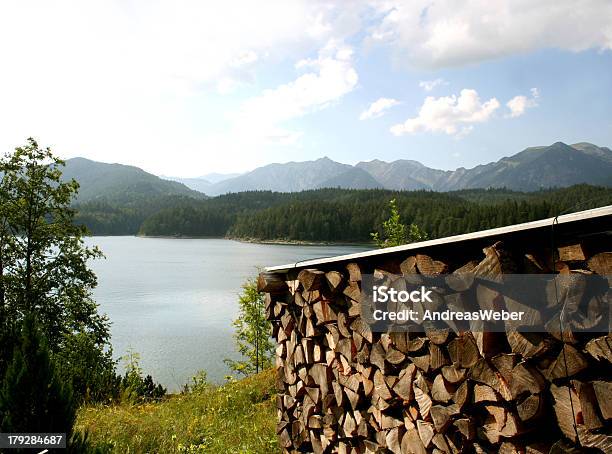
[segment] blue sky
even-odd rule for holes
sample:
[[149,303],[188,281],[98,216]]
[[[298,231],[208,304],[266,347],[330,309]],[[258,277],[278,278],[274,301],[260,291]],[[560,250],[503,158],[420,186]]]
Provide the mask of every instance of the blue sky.
[[3,2],[0,6],[0,57],[4,68],[0,75],[0,148],[8,151],[32,135],[64,157],[83,156],[96,160],[137,165],[158,175],[195,176],[213,172],[242,172],[267,163],[309,160],[325,156],[346,163],[375,159],[413,159],[436,168],[471,167],[517,153],[528,146],[585,141],[612,147],[612,2],[605,0],[482,1],[476,0],[352,1],[349,9],[346,2],[290,1],[165,2],[117,1],[94,3],[74,1],[37,1]]

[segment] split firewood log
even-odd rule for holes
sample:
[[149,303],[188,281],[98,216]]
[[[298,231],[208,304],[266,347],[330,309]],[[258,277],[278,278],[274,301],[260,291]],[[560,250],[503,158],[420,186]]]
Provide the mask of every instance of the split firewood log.
[[[358,283],[352,281],[344,288],[343,293],[345,295],[351,300],[358,303],[361,301],[361,290]],[[360,315],[359,313],[356,315]]]
[[453,365],[449,365],[451,366],[446,366],[442,367],[441,372],[445,380],[449,383],[453,384],[457,384],[461,382],[465,379],[466,375],[466,370]]
[[465,379],[457,389],[452,397],[452,401],[457,405],[460,410],[464,407],[469,400],[471,395],[471,386],[469,381]]
[[402,399],[405,401],[411,401],[414,396],[412,386],[413,380],[416,370],[415,364],[409,364],[406,368],[401,371],[398,377],[398,380],[393,387],[393,391]]
[[585,351],[589,353],[592,357],[598,360],[603,360],[612,363],[612,334],[607,334],[609,335],[596,338],[589,341],[585,346]]
[[389,348],[389,349],[386,353],[385,357],[386,361],[393,365],[399,365],[405,360],[406,356],[398,350],[394,348]]
[[453,425],[463,437],[467,440],[474,440],[476,433],[476,426],[471,418],[459,418],[453,422]]
[[362,274],[361,270],[360,265],[354,262],[353,262],[346,265],[346,270],[348,271],[349,275],[349,281],[352,282],[360,282],[362,279]]
[[579,398],[583,422],[588,430],[595,430],[604,427],[604,424],[602,420],[599,416],[597,399],[593,387],[591,383],[578,381],[579,380],[572,380],[571,383]]
[[432,442],[434,434],[434,427],[432,423],[422,420],[417,420],[417,431],[425,448],[429,448]]
[[370,353],[370,362],[380,370],[384,372],[386,371],[387,367],[385,360],[386,358],[386,353],[384,349],[380,343],[373,343]]
[[565,262],[579,261],[583,261],[587,259],[587,255],[584,250],[583,245],[579,243],[557,247],[558,256],[559,260]]
[[373,335],[370,327],[361,317],[356,319],[351,323],[350,327],[352,331],[359,333],[365,340],[371,344],[373,341]]
[[325,273],[322,271],[314,269],[305,269],[300,271],[297,277],[303,289],[308,292],[315,290],[320,290],[325,281]]
[[383,374],[380,370],[376,370],[374,374],[374,392],[376,392],[379,397],[386,401],[388,401],[393,397],[386,382]]
[[503,274],[510,274],[515,273],[517,268],[516,265],[509,255],[503,248],[502,242],[497,242],[489,247],[484,248],[483,251],[486,257],[474,268],[473,273],[480,278],[499,282],[503,281]]
[[513,368],[509,377],[510,389],[513,399],[517,399],[521,395],[525,393],[532,394],[537,394],[541,392],[546,388],[547,384],[545,379],[537,369],[526,362],[522,362]]
[[326,279],[328,288],[334,293],[342,289],[344,282],[344,277],[341,272],[335,271],[330,271],[324,274]]
[[320,300],[312,305],[312,309],[315,315],[317,321],[317,325],[330,323],[336,321],[337,321],[337,313],[331,305],[329,301],[325,300]]
[[270,272],[263,272],[258,275],[257,284],[257,292],[274,293],[282,293],[289,289],[288,288],[284,275],[278,273]]
[[453,290],[457,292],[464,292],[472,287],[474,280],[474,271],[478,265],[478,262],[471,260],[459,268],[449,275],[445,277],[446,284]]
[[480,357],[480,353],[472,334],[468,332],[469,333],[462,333],[451,341],[448,346],[450,357],[454,365],[464,368],[470,368],[476,364]]
[[442,345],[446,343],[450,338],[451,332],[451,328],[442,328],[436,327],[429,325],[424,325],[425,331],[428,339],[434,344],[438,345]]
[[395,454],[402,454],[400,443],[400,430],[397,426],[388,431],[385,439],[387,448],[390,451]]
[[553,406],[555,413],[558,425],[564,435],[573,442],[577,442],[577,435],[578,416],[581,412],[580,401],[573,388],[566,386],[557,386],[551,382],[550,390],[554,402]]
[[427,454],[427,451],[424,446],[418,432],[416,428],[414,428],[407,431],[404,435],[401,442],[401,452],[404,453],[423,454]]
[[551,343],[549,338],[544,334],[536,332],[521,332],[517,330],[508,330],[506,333],[506,338],[511,348],[512,352],[516,353],[526,358],[530,358],[539,356],[545,353],[551,349]]
[[470,369],[468,376],[471,379],[475,381],[489,386],[495,390],[504,400],[508,401],[512,399],[512,395],[508,384],[499,373],[494,370],[489,364],[486,359],[482,358]]
[[456,387],[446,382],[442,374],[438,374],[435,378],[432,385],[431,390],[431,396],[433,401],[446,403],[451,400],[456,390]]
[[604,419],[608,420],[612,418],[612,382],[606,381],[602,381],[598,380],[592,382],[593,390],[594,390],[600,412]]
[[322,395],[327,395],[329,391],[330,384],[332,380],[332,375],[330,369],[324,364],[319,363],[315,363],[310,367],[309,376],[311,377],[315,384],[319,386]]
[[547,371],[547,377],[551,380],[562,378],[571,377],[586,369],[588,365],[586,358],[583,354],[570,344],[564,344],[562,350]]
[[528,396],[517,404],[517,412],[520,419],[524,422],[528,422],[537,418],[542,414],[543,404],[542,399],[539,394],[534,394]]
[[433,423],[436,431],[440,433],[445,431],[447,427],[451,424],[452,420],[452,416],[457,414],[459,412],[452,406],[433,405],[430,411]]
[[428,276],[436,276],[445,273],[448,269],[448,265],[441,261],[433,260],[430,256],[422,254],[416,254],[416,265],[418,270],[420,274]]
[[413,390],[416,402],[419,408],[419,412],[422,418],[427,418],[429,414],[432,405],[432,401],[429,395],[427,390],[423,390],[422,388],[418,386],[415,381],[413,384]]
[[417,262],[416,257],[412,256],[410,256],[400,263],[400,270],[403,276],[411,275],[414,274],[418,273],[416,266],[417,266]]
[[612,436],[607,434],[601,433],[594,433],[588,430],[582,425],[578,425],[577,430],[580,443],[583,447],[596,449],[603,453],[607,453],[612,452]]
[[493,388],[487,385],[478,383],[474,385],[473,392],[473,403],[490,402],[497,402],[501,401],[501,398],[496,392]]
[[604,252],[593,255],[588,261],[588,265],[589,269],[600,275],[609,277],[612,276],[612,252]]

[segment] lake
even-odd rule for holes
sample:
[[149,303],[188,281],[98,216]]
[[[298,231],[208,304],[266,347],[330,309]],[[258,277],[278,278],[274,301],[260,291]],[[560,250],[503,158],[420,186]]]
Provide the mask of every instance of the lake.
[[90,263],[98,278],[98,285],[93,296],[100,306],[100,311],[107,314],[112,322],[111,333],[115,357],[121,357],[130,348],[140,354],[143,371],[173,391],[177,390],[199,370],[206,370],[211,381],[221,382],[229,372],[223,362],[224,358],[235,357],[232,321],[238,315],[237,297],[245,280],[256,275],[258,267],[291,263],[296,261],[363,251],[369,247],[341,245],[316,246],[244,243],[225,239],[169,239],[120,236],[122,237],[91,237],[86,239],[87,245],[98,245],[107,258]]

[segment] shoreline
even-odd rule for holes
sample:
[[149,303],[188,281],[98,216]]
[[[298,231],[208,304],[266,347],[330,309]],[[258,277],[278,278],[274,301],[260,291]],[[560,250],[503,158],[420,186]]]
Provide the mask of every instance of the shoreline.
[[317,241],[293,240],[277,239],[265,240],[249,238],[224,237],[216,236],[201,236],[167,235],[150,235],[127,234],[123,235],[88,235],[87,238],[106,237],[131,237],[142,238],[165,239],[214,239],[229,240],[244,243],[259,244],[282,245],[316,246],[358,246],[376,248],[374,244],[358,242],[349,242]]
[[264,244],[289,245],[314,246],[359,246],[375,248],[375,244],[355,242],[340,242],[318,241],[292,240],[274,239],[276,240],[263,240],[244,238],[224,238],[245,243]]

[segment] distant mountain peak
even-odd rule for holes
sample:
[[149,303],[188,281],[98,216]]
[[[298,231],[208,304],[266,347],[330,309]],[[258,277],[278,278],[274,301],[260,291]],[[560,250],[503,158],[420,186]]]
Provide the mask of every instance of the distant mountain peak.
[[[353,166],[337,162],[326,156],[310,161],[269,164],[240,175],[209,174],[202,178],[171,178],[163,180],[136,167],[113,164],[98,163],[84,158],[73,158],[67,162],[67,176],[78,175],[77,180],[88,182],[82,185],[84,198],[94,198],[109,191],[136,190],[143,192],[177,194],[198,197],[203,195],[190,189],[212,195],[253,190],[270,190],[280,192],[293,192],[324,187],[338,187],[358,189],[371,188],[384,188],[396,190],[419,190],[448,191],[464,189],[498,187],[526,191],[552,187],[562,187],[582,183],[612,187],[612,150],[583,141],[572,145],[559,141],[547,146],[529,147],[514,155],[468,169],[461,167],[453,171],[448,171],[430,168],[415,160],[401,159],[389,162],[378,159],[360,162]],[[207,181],[210,176],[221,179],[217,181]]]
[[69,180],[73,178],[79,182],[80,186],[78,197],[78,202],[118,198],[125,199],[131,197],[148,197],[162,195],[168,195],[183,196],[195,198],[202,198],[206,196],[202,193],[195,191],[180,183],[163,179],[134,166],[112,163],[103,163],[80,157],[67,159],[62,174],[62,179]]
[[[612,151],[584,142],[571,146],[559,141],[547,146],[530,147],[514,155],[469,169],[463,167],[450,171],[429,168],[417,160],[401,159],[389,162],[378,159],[360,162],[353,166],[336,162],[327,156],[312,161],[294,162],[264,166],[235,178],[211,186],[208,193],[213,194],[258,189],[265,189],[283,192],[289,192],[322,187],[334,187],[361,188],[380,187],[399,190],[409,190],[424,189],[442,191],[475,188],[502,187],[520,190],[536,190],[542,187],[565,186],[582,183],[612,186]],[[568,156],[572,156],[572,166],[567,165]]]

